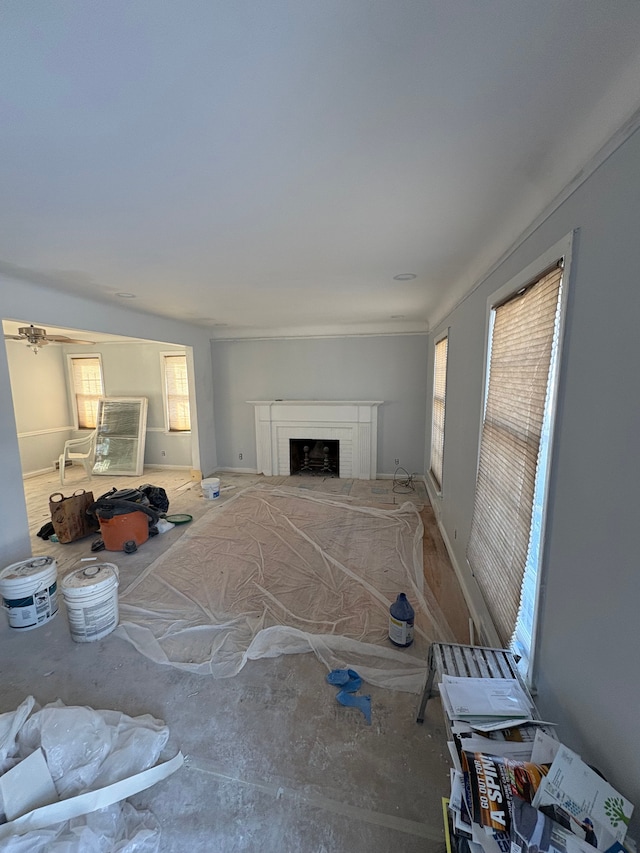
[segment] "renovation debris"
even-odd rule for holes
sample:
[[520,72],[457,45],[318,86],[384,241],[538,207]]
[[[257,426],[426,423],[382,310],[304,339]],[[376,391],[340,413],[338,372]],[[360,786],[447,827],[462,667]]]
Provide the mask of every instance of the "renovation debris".
[[[151,812],[137,810],[124,800],[166,778],[183,765],[183,756],[180,752],[168,761],[160,759],[169,737],[169,730],[163,722],[147,715],[132,718],[118,711],[66,706],[59,700],[40,709],[33,696],[28,696],[15,711],[0,715],[0,778],[5,814],[0,817],[0,849],[5,853],[63,853],[81,853],[88,850],[126,850],[132,853],[157,853],[160,839],[159,824]],[[26,774],[30,784],[21,784]]]
[[365,717],[367,724],[371,726],[371,697],[368,695],[355,696],[362,684],[362,679],[356,671],[351,669],[338,669],[330,671],[326,677],[327,682],[335,686],[341,687],[336,696],[336,700],[342,705],[348,707],[354,707],[360,710]]

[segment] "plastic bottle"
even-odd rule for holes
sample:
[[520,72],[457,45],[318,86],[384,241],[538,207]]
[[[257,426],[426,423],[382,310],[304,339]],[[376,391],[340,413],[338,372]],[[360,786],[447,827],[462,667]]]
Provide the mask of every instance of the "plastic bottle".
[[394,603],[390,606],[389,629],[389,639],[395,645],[401,647],[407,647],[412,644],[414,637],[414,610],[407,598],[405,593],[400,593]]

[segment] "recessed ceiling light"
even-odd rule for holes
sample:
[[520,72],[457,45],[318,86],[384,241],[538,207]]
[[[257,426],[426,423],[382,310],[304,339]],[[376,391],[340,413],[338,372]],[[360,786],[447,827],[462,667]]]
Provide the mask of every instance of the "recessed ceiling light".
[[131,299],[136,298],[136,295],[132,293],[128,292],[119,292],[115,294],[121,298]]
[[417,277],[416,274],[410,273],[406,273],[402,274],[394,275],[393,279],[397,281],[408,281],[413,280]]

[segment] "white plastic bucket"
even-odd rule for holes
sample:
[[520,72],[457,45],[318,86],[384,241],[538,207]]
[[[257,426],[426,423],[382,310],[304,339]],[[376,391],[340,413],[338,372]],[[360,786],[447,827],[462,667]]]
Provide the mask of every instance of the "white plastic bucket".
[[38,557],[11,564],[0,572],[0,591],[3,606],[7,613],[10,627],[20,630],[28,630],[46,623],[54,617],[58,609],[57,596],[57,562],[51,557]]
[[208,478],[201,481],[201,485],[204,497],[209,500],[216,499],[220,496],[220,478]]
[[110,563],[96,563],[70,572],[61,580],[61,588],[66,607],[72,639],[77,642],[89,642],[101,639],[114,630],[118,623],[118,601],[117,594],[119,575],[117,567]]

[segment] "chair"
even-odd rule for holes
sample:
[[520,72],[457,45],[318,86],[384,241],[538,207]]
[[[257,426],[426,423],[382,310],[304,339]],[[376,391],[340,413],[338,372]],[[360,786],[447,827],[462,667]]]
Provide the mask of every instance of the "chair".
[[95,442],[97,430],[93,430],[86,436],[79,438],[67,440],[64,445],[63,451],[59,458],[59,463],[60,481],[64,486],[65,466],[67,460],[73,461],[78,459],[82,464],[88,477],[91,478],[94,461],[95,447]]

